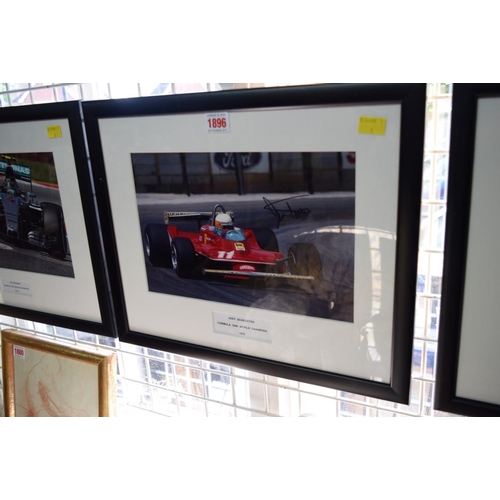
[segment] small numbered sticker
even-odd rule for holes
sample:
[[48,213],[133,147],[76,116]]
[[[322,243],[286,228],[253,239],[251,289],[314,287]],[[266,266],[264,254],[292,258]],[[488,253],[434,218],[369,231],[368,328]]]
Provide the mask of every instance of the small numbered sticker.
[[386,118],[365,116],[361,116],[359,120],[358,133],[362,134],[377,135],[385,135],[386,126],[387,120]]
[[13,348],[13,352],[14,356],[23,359],[25,359],[25,348],[21,346],[18,346],[14,345]]
[[215,113],[210,113],[206,114],[206,122],[207,132],[211,133],[214,132],[230,132],[229,113],[225,112],[219,112]]
[[62,131],[60,126],[59,125],[56,125],[52,126],[47,126],[47,132],[49,139],[54,139],[63,137],[62,136]]

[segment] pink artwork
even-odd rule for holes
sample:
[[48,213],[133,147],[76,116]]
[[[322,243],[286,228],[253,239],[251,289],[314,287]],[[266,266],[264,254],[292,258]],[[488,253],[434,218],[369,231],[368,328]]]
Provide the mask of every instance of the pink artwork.
[[[24,399],[24,405],[18,402],[16,412],[19,416],[36,417],[46,416],[53,417],[89,417],[89,412],[82,408],[73,406],[71,399],[76,399],[81,402],[81,398],[86,395],[80,379],[72,388],[70,392],[64,390],[63,380],[67,379],[68,371],[72,368],[56,356],[51,354],[45,354],[39,362],[29,371],[21,388],[18,401]],[[97,416],[96,410],[93,415]]]
[[13,330],[2,330],[2,353],[4,369],[4,393],[6,416],[31,417],[87,417],[110,416],[114,414],[116,391],[116,355],[111,352],[79,348],[42,339],[33,335]]

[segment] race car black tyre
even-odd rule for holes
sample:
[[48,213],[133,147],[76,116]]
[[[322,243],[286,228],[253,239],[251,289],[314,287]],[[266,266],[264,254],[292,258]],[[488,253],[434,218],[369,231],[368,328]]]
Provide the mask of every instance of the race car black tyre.
[[18,219],[18,238],[24,242],[28,239],[28,234],[30,226],[30,221],[26,218],[26,214],[20,213],[19,212]]
[[288,257],[290,257],[289,263],[290,271],[292,274],[304,276],[313,276],[316,280],[321,281],[322,277],[322,267],[320,254],[314,245],[307,243],[293,243],[288,250]]
[[170,243],[167,227],[165,224],[147,224],[145,228],[145,243],[146,253],[151,264],[156,267],[167,267],[171,269],[172,265]]
[[26,245],[28,238],[28,234],[32,227],[31,224],[29,211],[27,210],[25,206],[21,205],[18,212],[17,231],[17,236],[19,239],[18,244],[22,246]]
[[6,218],[4,211],[2,211],[4,210],[0,211],[0,234],[5,234],[7,233]]
[[60,259],[64,259],[68,252],[68,248],[64,223],[63,213],[61,207],[55,204],[46,202],[41,204],[43,221],[43,230],[46,235],[51,236],[56,239],[49,250],[49,255],[53,256]]
[[279,252],[279,247],[277,239],[275,233],[271,229],[267,228],[254,228],[253,231],[258,244],[261,249],[274,252]]
[[172,239],[171,254],[172,265],[178,276],[184,278],[192,277],[195,272],[195,252],[193,244],[189,238],[177,237]]

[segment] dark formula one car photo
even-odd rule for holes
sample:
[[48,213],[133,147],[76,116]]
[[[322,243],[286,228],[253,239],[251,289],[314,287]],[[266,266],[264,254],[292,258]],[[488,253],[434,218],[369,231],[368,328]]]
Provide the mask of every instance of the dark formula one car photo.
[[[1,162],[0,167],[0,175],[5,176],[0,187],[0,238],[12,242],[48,252],[52,256],[59,259],[64,259],[68,253],[68,247],[63,215],[61,207],[54,203],[46,202],[38,203],[31,182],[31,169],[26,166],[11,164]],[[30,184],[30,190],[26,192],[19,187],[17,180]]]
[[[217,277],[242,283],[250,281],[255,283],[281,280],[310,289],[315,285],[320,285],[322,278],[322,270],[320,254],[314,245],[309,243],[293,243],[285,254],[280,252],[277,238],[270,228],[238,228],[234,226],[234,213],[226,211],[222,205],[217,204],[211,212],[164,212],[165,224],[147,224],[145,228],[145,243],[147,256],[153,266],[173,268],[179,277],[186,278],[207,277]],[[175,223],[181,221],[198,221],[198,232],[181,231]]]

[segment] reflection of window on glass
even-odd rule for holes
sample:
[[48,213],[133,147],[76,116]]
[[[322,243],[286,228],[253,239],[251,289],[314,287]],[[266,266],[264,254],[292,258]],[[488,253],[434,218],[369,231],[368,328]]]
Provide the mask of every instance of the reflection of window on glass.
[[421,220],[420,237],[420,241],[419,243],[421,247],[425,247],[429,245],[430,225],[430,216],[429,218],[430,207],[427,205],[421,205]]
[[445,222],[446,206],[435,206],[434,209],[434,222],[435,220],[433,231],[434,236],[433,240],[433,246],[438,249],[444,249],[444,230]]
[[450,83],[440,83],[439,86],[439,94],[443,95],[444,94],[450,94],[452,84]]
[[436,155],[435,176],[435,188],[434,193],[435,199],[439,200],[443,200],[446,198],[447,188],[448,166],[448,154],[442,154]]
[[412,371],[413,375],[418,377],[422,375],[422,363],[423,341],[419,340],[415,340],[414,343],[412,361]]
[[415,318],[415,336],[422,336],[424,335],[426,316],[426,309],[427,299],[421,297],[417,297],[416,303]]
[[[422,199],[426,200],[430,199],[435,200],[443,200],[446,198],[447,188],[448,166],[448,154],[434,154],[432,155],[426,155],[424,162],[422,195]],[[434,180],[433,177],[433,171],[434,173]]]
[[436,330],[438,326],[439,321],[440,305],[440,300],[438,299],[433,299],[429,301],[429,309],[428,328],[432,330]]
[[441,293],[441,287],[442,277],[440,276],[431,276],[431,293],[436,295]]
[[426,105],[426,135],[429,135],[432,131],[430,126],[429,126],[432,121],[434,108],[434,102],[432,101],[428,101]]
[[421,274],[419,274],[417,278],[417,292],[422,293],[425,291],[425,275]]
[[447,149],[449,146],[449,135],[450,131],[451,111],[451,103],[448,99],[444,100],[437,101],[437,115],[436,138],[436,149]]
[[429,199],[430,186],[432,174],[432,161],[430,155],[426,155],[424,161],[423,175],[422,182],[422,199],[426,200]]

